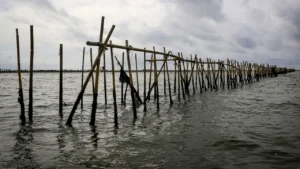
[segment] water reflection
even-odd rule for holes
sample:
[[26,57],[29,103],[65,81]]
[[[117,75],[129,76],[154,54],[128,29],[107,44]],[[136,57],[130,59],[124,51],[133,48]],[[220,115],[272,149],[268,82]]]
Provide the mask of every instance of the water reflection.
[[12,160],[9,164],[9,167],[28,168],[37,168],[39,165],[35,160],[33,153],[33,151],[31,148],[31,144],[33,141],[34,140],[32,126],[31,124],[27,124],[23,125],[20,125],[20,128],[18,132],[14,133],[16,143],[13,148]]
[[98,132],[96,130],[96,126],[90,126],[92,135],[90,138],[91,139],[91,143],[94,149],[91,151],[93,152],[97,151],[98,145],[98,140],[99,140],[98,136]]

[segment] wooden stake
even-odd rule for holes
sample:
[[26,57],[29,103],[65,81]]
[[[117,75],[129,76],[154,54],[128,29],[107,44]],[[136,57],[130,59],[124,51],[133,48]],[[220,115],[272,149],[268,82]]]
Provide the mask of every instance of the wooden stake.
[[128,87],[130,85],[126,84],[125,92],[124,97],[124,104],[126,104],[126,99]]
[[19,101],[21,109],[20,117],[18,118],[20,118],[22,123],[25,123],[26,122],[25,111],[24,100],[23,96],[22,81],[21,74],[20,57],[20,53],[19,40],[19,36],[18,29],[16,29],[16,37],[17,51],[18,73],[19,89],[18,93],[19,95],[18,101]]
[[[187,80],[187,72],[185,66],[185,62],[183,56],[182,52],[181,54],[182,64],[183,66],[184,76],[180,78],[183,79],[183,84],[180,86],[184,87],[185,91],[183,92],[186,93],[188,96],[189,94],[189,92],[187,82],[188,78]],[[184,96],[183,98],[185,98]]]
[[[115,126],[118,126],[118,118],[117,109],[116,94],[115,83],[115,79],[114,64],[113,51],[112,47],[110,48],[111,56],[112,70],[112,74],[113,88],[113,92],[114,108],[114,120]],[[110,41],[110,44],[112,44],[112,41]]]
[[176,72],[177,63],[175,59],[174,62],[174,93],[176,93],[176,82],[177,84],[176,79],[176,74],[177,70]]
[[[146,85],[147,87],[146,82],[146,52],[144,52],[144,111],[145,113],[147,108],[146,101]],[[146,48],[143,49],[146,50]]]
[[153,57],[153,53],[151,56],[150,69],[149,82],[149,89],[148,89],[149,91],[151,87],[151,83],[152,71]]
[[[170,80],[168,67],[168,63],[165,64],[165,65],[167,72],[168,85],[169,93],[170,104],[172,105],[173,103],[171,89]],[[165,46],[164,48],[164,53],[166,53]],[[166,55],[165,57],[167,57]]]
[[[197,83],[199,83],[200,94],[201,92],[202,94],[202,90],[200,77],[199,72],[200,74],[199,69],[199,61],[196,55],[195,60],[197,63],[196,64],[196,87],[198,84]],[[197,87],[196,88],[197,90]]]
[[135,53],[135,58],[136,68],[136,72],[137,86],[137,92],[139,96],[139,86],[138,73],[138,65],[137,60],[137,56]]
[[[200,58],[201,72],[202,86],[202,88],[204,88],[206,92],[207,90],[207,89],[204,78],[204,72],[205,74],[204,70],[205,72],[204,66],[201,62],[201,58]],[[206,77],[208,76],[206,75],[205,75]]]
[[[129,49],[126,50],[127,56],[128,69],[130,77],[130,82],[131,96],[132,100],[133,112],[133,118],[136,119],[137,119],[137,114],[135,101],[134,92],[133,85],[133,81],[132,77],[133,78],[131,70],[130,58]],[[126,47],[130,46],[128,44],[128,40],[125,41]]]
[[32,90],[33,86],[33,67],[34,51],[34,42],[33,25],[31,25],[30,28],[30,49],[31,47],[30,56],[30,69],[29,86],[29,109],[28,111],[29,121],[32,122],[33,110],[33,88]]
[[178,64],[175,66],[178,66],[178,74],[177,72],[178,80],[178,101],[180,101],[180,89],[181,91],[180,86],[181,81],[180,76],[180,60],[178,60]]
[[230,82],[230,76],[229,72],[230,66],[229,67],[230,62],[229,64],[229,60],[227,57],[227,74],[226,72],[227,76],[227,86],[229,90]]
[[[158,80],[157,69],[156,54],[154,53],[154,79],[156,87],[155,90],[156,88],[156,93],[155,91],[157,98],[156,97],[157,104],[157,109],[159,109],[159,95]],[[155,47],[153,47],[153,49],[155,52]]]
[[[98,55],[94,63],[95,65],[96,63],[96,73],[95,84],[93,96],[93,100],[91,114],[90,125],[95,125],[96,113],[97,107],[98,91],[99,81],[100,67],[101,56],[105,49],[103,47],[99,46],[98,49]],[[100,29],[99,42],[101,43],[103,39],[104,23],[105,18],[103,17],[102,16]],[[91,70],[93,76],[93,67]],[[107,41],[108,43],[108,40]]]
[[179,60],[178,59],[179,67],[180,80],[181,86],[183,99],[185,99],[184,82],[185,84],[184,80],[185,81],[182,74],[181,61],[180,60],[183,58],[180,58],[180,53],[178,53]]
[[[192,84],[193,90],[193,94],[195,94],[195,89],[194,76],[193,74],[194,70],[194,65],[192,65],[196,63],[194,62],[195,63],[191,62],[190,61],[191,67],[191,72]],[[192,54],[191,56],[191,61],[192,59]]]
[[[94,74],[92,74],[92,93],[94,93],[95,88],[94,83],[95,85],[94,78]],[[92,52],[92,48],[90,48],[90,61],[91,67],[92,69],[93,61]]]
[[[92,75],[94,70],[99,62],[101,54],[102,54],[105,49],[103,46],[101,46],[99,52],[99,53],[94,63],[92,68],[87,77],[82,90],[80,92],[75,102],[68,119],[66,124],[69,125],[71,125],[73,116],[81,99],[83,94],[84,94],[85,89]],[[104,45],[105,47],[108,42],[111,35],[115,27],[114,25],[113,25],[109,32],[109,33],[105,40]],[[94,118],[93,115],[92,118]]]
[[[163,80],[164,84],[163,82],[164,88],[164,96],[166,96],[166,66],[164,66],[163,70],[163,74],[164,82]],[[165,48],[163,49],[165,50]],[[165,53],[165,51],[163,52]]]
[[103,62],[104,68],[103,72],[104,76],[104,89],[105,101],[105,105],[107,105],[107,89],[106,74],[106,61],[105,57],[106,59],[105,53],[104,51],[103,56]]
[[[124,104],[124,92],[123,88],[124,88],[123,82],[121,82],[121,104]],[[124,70],[124,51],[122,54],[122,67]]]
[[195,78],[195,88],[197,91],[198,87],[198,61],[197,56],[195,56],[195,60],[196,68],[195,73],[196,71]]
[[59,113],[60,117],[63,117],[63,102],[62,104],[63,100],[63,44],[60,44],[60,76],[59,91]]
[[[82,69],[81,84],[81,90],[83,88],[84,74],[84,64],[85,50],[85,46],[83,49],[83,56],[82,65]],[[81,105],[81,110],[83,110],[83,96],[82,94]]]

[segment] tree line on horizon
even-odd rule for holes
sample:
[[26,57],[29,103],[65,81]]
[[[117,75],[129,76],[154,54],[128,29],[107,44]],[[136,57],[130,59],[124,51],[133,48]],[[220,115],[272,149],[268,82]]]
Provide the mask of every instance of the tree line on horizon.
[[[37,69],[33,70],[33,72],[58,72],[61,70],[53,69]],[[0,67],[0,73],[16,73],[19,71],[16,69],[1,69]],[[82,70],[78,69],[63,69],[63,72],[82,72]],[[20,69],[22,70],[20,71],[25,73],[30,71],[27,69]],[[101,72],[106,71],[106,72],[110,72],[113,70],[101,70]],[[91,70],[89,69],[84,69],[84,72],[88,72]],[[138,72],[143,72],[144,70],[143,68],[142,70],[138,70]],[[150,69],[146,69],[146,72],[150,72]],[[115,72],[120,72],[120,70],[115,70]],[[175,71],[173,70],[169,70],[170,72]],[[136,72],[136,70],[131,70],[134,72]],[[127,72],[129,70],[123,70]],[[95,70],[94,72],[96,72]]]

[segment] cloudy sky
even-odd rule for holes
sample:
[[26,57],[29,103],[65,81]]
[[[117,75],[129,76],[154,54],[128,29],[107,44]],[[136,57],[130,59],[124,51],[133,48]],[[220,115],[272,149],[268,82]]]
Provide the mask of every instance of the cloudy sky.
[[[64,69],[80,69],[82,60],[82,50],[85,45],[86,41],[97,41],[99,37],[99,32],[101,17],[105,16],[105,37],[113,23],[117,25],[110,40],[115,44],[125,45],[125,40],[129,40],[129,44],[135,47],[152,49],[154,45],[157,50],[162,51],[164,47],[174,53],[181,52],[188,58],[191,54],[195,54],[204,59],[208,57],[216,60],[229,58],[241,61],[245,60],[251,62],[275,64],[279,66],[295,67],[300,70],[300,0],[294,0],[176,0],[104,0],[10,0],[0,0],[0,19],[1,23],[0,40],[0,68],[16,68],[16,45],[15,28],[19,28],[21,51],[21,59],[22,69],[29,69],[29,51],[29,31],[30,25],[34,25],[35,52],[34,69],[59,69],[59,43],[64,44]],[[89,68],[89,50],[87,50],[86,68]],[[96,48],[93,48],[93,55],[96,56]],[[120,56],[120,52],[116,51],[115,55]],[[137,54],[142,58],[142,52]],[[111,64],[108,58],[107,65]]]

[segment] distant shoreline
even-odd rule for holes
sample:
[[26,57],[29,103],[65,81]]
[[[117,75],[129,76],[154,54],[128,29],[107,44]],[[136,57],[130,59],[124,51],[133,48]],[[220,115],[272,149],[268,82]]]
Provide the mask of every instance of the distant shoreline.
[[[33,70],[34,73],[58,73],[61,71],[57,70]],[[0,73],[16,73],[19,71],[15,70],[1,70]],[[63,70],[63,72],[70,73],[78,73],[83,71],[80,70]],[[29,73],[29,70],[21,70],[22,73]],[[113,71],[111,70],[106,70],[105,72],[111,72]],[[143,70],[138,70],[137,72],[143,72],[145,71]],[[90,72],[90,70],[84,70],[84,72]],[[120,70],[115,70],[115,72],[120,72]],[[174,70],[169,70],[169,72],[174,72]],[[105,71],[104,70],[100,70],[100,72],[104,72]],[[132,72],[136,72],[137,71],[136,70],[132,70]],[[146,70],[146,72],[150,72],[150,70]],[[128,72],[128,70],[125,70],[125,72]],[[154,71],[153,69],[152,72]],[[96,72],[95,70],[94,72]]]
[[[58,73],[61,71],[57,70],[33,70],[34,73]],[[83,71],[79,70],[63,70],[64,73],[80,73]],[[16,73],[19,71],[15,70],[2,70],[4,69],[0,70],[0,73]],[[29,70],[21,70],[22,73],[29,73]],[[112,70],[106,70],[105,72],[112,72]],[[143,72],[145,71],[143,70],[138,70],[137,72]],[[90,72],[90,70],[84,70],[84,72]],[[119,68],[118,70],[115,70],[115,72],[120,72]],[[169,72],[174,72],[174,70],[169,70]],[[100,73],[105,71],[104,70],[100,70]],[[132,70],[132,72],[136,72],[137,71],[136,70]],[[146,70],[146,72],[150,72],[150,70]],[[192,70],[185,70],[189,72]],[[128,72],[128,70],[125,70],[125,72]],[[300,70],[294,70],[296,71],[300,71]],[[153,69],[152,72],[154,71]],[[217,71],[219,70],[214,70]],[[205,71],[207,71],[206,69]],[[96,72],[95,70],[94,72]]]

